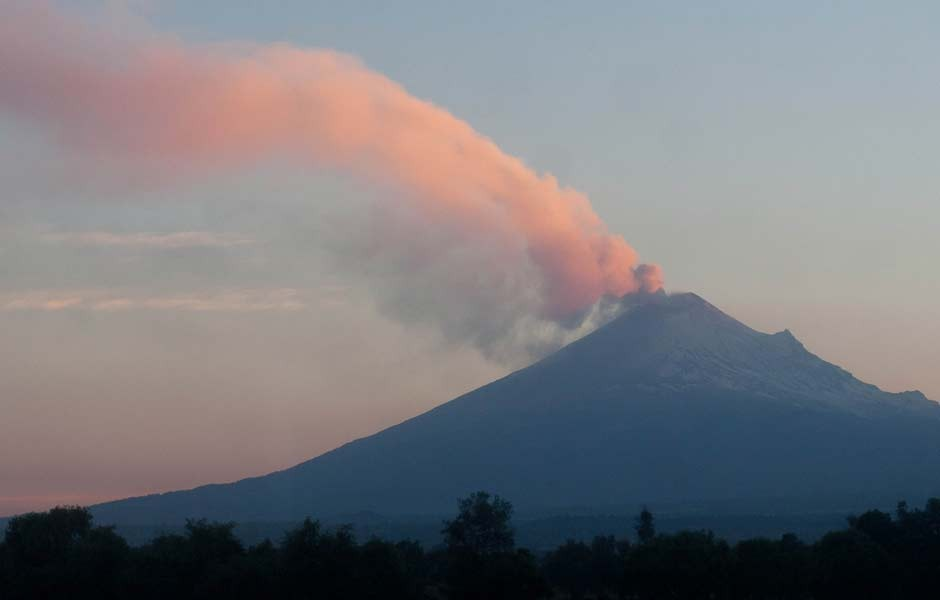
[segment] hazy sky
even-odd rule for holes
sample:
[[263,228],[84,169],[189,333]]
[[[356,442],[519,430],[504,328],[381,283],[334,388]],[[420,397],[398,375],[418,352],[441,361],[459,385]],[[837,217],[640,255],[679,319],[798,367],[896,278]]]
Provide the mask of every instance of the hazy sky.
[[[176,36],[189,48],[224,41],[342,51],[467,123],[533,169],[585,194],[611,233],[622,235],[643,260],[663,265],[667,290],[693,290],[751,326],[767,331],[789,328],[815,353],[888,390],[919,389],[940,400],[940,198],[939,40],[935,34],[940,11],[935,3],[668,3],[597,2],[419,3],[285,1],[280,3],[139,1],[58,3],[117,37]],[[236,479],[288,466],[397,422],[505,373],[558,339],[555,322],[528,318],[533,305],[520,262],[493,268],[505,255],[440,223],[390,209],[401,192],[343,171],[265,159],[197,173],[114,173],[113,164],[61,139],[57,129],[6,104],[0,108],[0,514]],[[0,89],[15,77],[0,70]]]

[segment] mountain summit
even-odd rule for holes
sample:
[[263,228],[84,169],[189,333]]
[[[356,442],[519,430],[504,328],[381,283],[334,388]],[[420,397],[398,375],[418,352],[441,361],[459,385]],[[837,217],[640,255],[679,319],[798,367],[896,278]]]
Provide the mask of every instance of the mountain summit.
[[902,498],[916,499],[940,492],[940,406],[916,392],[886,393],[812,354],[788,331],[770,335],[750,329],[694,294],[650,295],[601,328],[540,361],[398,425],[346,445],[284,471],[231,483],[102,504],[93,509],[99,523],[169,523],[192,517],[247,521],[278,521],[370,511],[393,515],[448,513],[457,498],[483,488],[510,498],[521,512],[632,507],[643,502],[700,510],[710,504],[750,511],[855,509]]
[[[655,295],[588,337],[567,347],[544,363],[553,364],[558,357],[566,356],[580,366],[579,371],[597,376],[607,373],[621,384],[646,384],[659,390],[688,391],[699,389],[719,389],[751,393],[768,401],[785,401],[795,405],[824,410],[841,410],[860,415],[889,411],[913,412],[940,417],[938,406],[918,392],[891,394],[856,379],[848,372],[813,355],[787,330],[774,334],[758,332],[733,319],[697,295],[686,293],[671,296]],[[585,360],[595,363],[590,368]]]

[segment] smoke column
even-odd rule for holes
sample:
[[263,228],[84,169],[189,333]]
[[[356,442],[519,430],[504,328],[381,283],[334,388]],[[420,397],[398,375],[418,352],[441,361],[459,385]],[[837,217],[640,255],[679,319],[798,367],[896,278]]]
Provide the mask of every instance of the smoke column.
[[61,143],[79,151],[105,155],[113,161],[162,173],[177,171],[197,176],[216,169],[243,166],[274,157],[286,157],[308,167],[338,170],[395,189],[421,214],[442,216],[457,224],[464,238],[520,240],[540,282],[540,317],[562,320],[596,304],[602,298],[660,289],[663,280],[658,266],[638,264],[637,253],[620,237],[609,232],[581,192],[561,186],[551,174],[539,175],[448,112],[408,94],[400,85],[365,67],[354,58],[328,50],[306,50],[283,45],[195,45],[151,32],[124,37],[99,30],[45,2],[5,2],[0,30],[0,109],[32,119],[49,129]]

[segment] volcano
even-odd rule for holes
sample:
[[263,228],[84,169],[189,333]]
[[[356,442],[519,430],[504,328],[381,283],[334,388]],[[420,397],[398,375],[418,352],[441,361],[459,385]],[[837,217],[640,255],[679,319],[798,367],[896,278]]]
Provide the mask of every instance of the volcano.
[[798,510],[858,510],[905,498],[913,501],[940,492],[940,406],[917,392],[889,393],[858,380],[848,372],[813,355],[788,331],[768,335],[745,326],[694,294],[656,295],[636,303],[603,327],[534,364],[404,422],[280,472],[231,483],[117,501],[92,507],[98,523],[170,523],[193,517],[249,522],[284,521],[368,511],[389,515],[443,514],[452,511],[456,499],[481,488],[511,499],[520,513],[634,506],[643,503],[702,511],[718,506],[743,511]]

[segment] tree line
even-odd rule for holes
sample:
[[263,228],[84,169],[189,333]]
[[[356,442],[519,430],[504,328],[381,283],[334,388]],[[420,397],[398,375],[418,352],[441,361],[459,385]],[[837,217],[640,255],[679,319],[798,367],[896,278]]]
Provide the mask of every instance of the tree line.
[[630,537],[598,536],[589,543],[572,540],[541,556],[516,546],[511,522],[512,506],[507,500],[480,491],[460,501],[456,517],[443,524],[441,545],[428,551],[416,542],[356,541],[349,526],[328,530],[309,518],[274,543],[268,540],[246,548],[234,533],[235,524],[190,520],[182,534],[162,534],[143,546],[132,547],[111,527],[95,526],[89,510],[79,507],[61,507],[11,518],[0,546],[0,598],[155,598],[194,599],[209,598],[517,600],[534,599],[699,599],[760,600],[811,599],[902,599],[935,598],[940,590],[940,499],[930,499],[922,510],[900,503],[894,516],[876,509],[849,519],[846,526],[808,545],[790,533],[778,539],[749,539],[732,545],[704,530],[657,535],[653,515],[644,508]]

